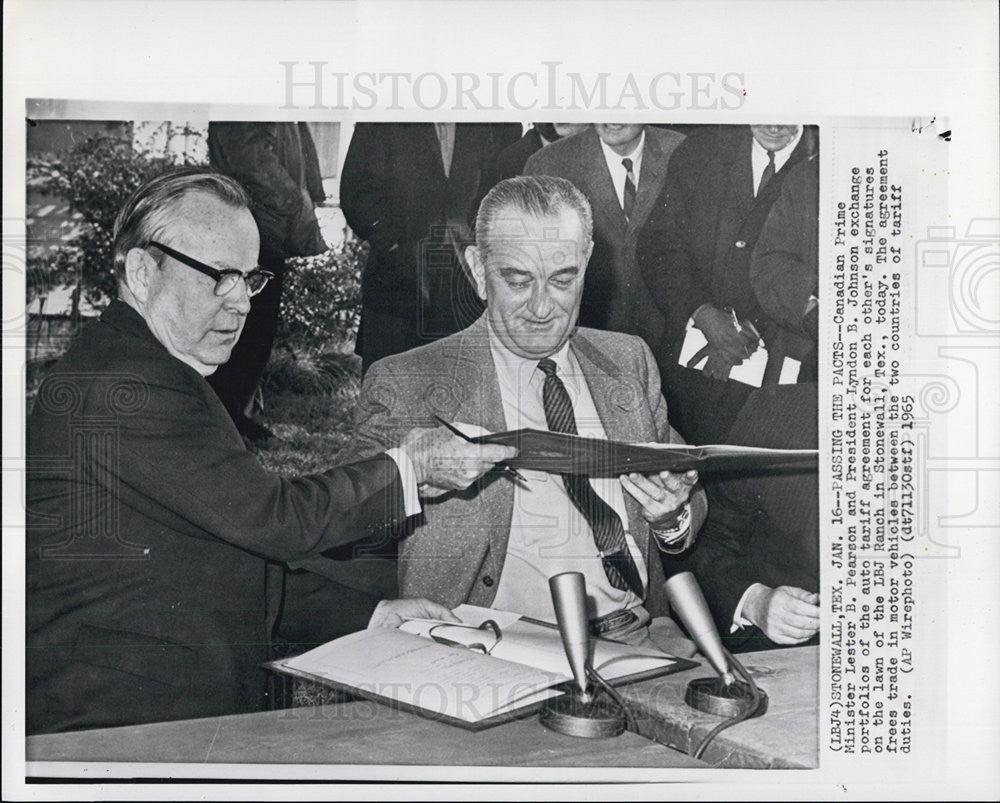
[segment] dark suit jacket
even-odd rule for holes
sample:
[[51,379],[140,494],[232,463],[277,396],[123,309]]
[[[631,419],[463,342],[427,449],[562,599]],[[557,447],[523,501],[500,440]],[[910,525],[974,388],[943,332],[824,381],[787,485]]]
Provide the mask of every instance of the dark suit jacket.
[[[691,569],[698,579],[727,647],[755,650],[777,647],[757,627],[748,627],[730,634],[735,610],[745,590],[758,581],[768,586],[791,585],[813,593],[819,591],[819,543],[818,484],[816,471],[796,471],[724,479],[708,484],[709,515],[696,545],[677,570]],[[815,448],[817,444],[817,385],[813,383],[767,386],[754,392],[736,420],[727,443],[779,448]]]
[[638,263],[652,298],[668,321],[661,348],[677,359],[688,317],[704,303],[733,307],[741,317],[766,325],[765,318],[749,282],[750,259],[757,239],[784,180],[793,165],[817,151],[816,127],[807,126],[788,161],[755,199],[753,192],[751,157],[752,135],[749,126],[718,126],[693,133],[673,154],[665,183],[638,239]]
[[511,146],[519,141],[523,135],[524,129],[522,123],[493,123],[489,124],[492,131],[494,157],[503,150]]
[[367,365],[393,351],[378,329],[365,321],[371,312],[396,318],[396,323],[382,324],[407,330],[407,338],[393,342],[396,350],[405,350],[453,332],[472,322],[483,309],[462,267],[461,252],[471,241],[471,224],[480,201],[494,183],[497,127],[491,124],[457,124],[452,163],[447,177],[433,123],[363,123],[356,125],[345,162],[340,187],[341,204],[345,217],[355,234],[370,243],[371,249],[362,277],[362,319],[356,350]]
[[537,129],[531,128],[517,141],[503,149],[497,156],[497,177],[499,181],[521,175],[524,171],[525,165],[530,156],[543,148],[543,141]]
[[582,191],[592,206],[594,222],[594,250],[588,265],[580,314],[581,325],[639,335],[653,348],[662,336],[664,320],[641,278],[636,258],[637,239],[661,189],[673,151],[684,140],[681,134],[647,126],[635,206],[631,219],[627,221],[616,194],[596,129],[592,127],[555,143],[534,154],[525,167],[525,174],[546,174],[568,179]]
[[[434,426],[434,415],[500,432],[505,427],[501,396],[484,316],[466,330],[416,350],[381,360],[366,375],[359,401],[355,437],[344,451],[356,457],[380,452],[412,426]],[[514,501],[514,485],[510,479],[492,472],[466,490],[425,502],[423,515],[407,520],[410,536],[400,541],[400,589],[403,596],[426,597],[450,606],[466,602],[487,607],[492,604],[505,561]],[[629,335],[577,328],[569,344],[579,362],[607,435],[614,440],[677,442],[678,437],[669,424],[655,363],[643,341]],[[654,615],[669,611],[662,589],[663,569],[657,547],[650,544],[649,530],[637,502],[625,493],[630,530],[647,560],[649,575],[647,606]],[[705,497],[699,489],[692,497],[692,535],[683,543],[686,547],[704,519]]]
[[208,142],[210,165],[243,184],[253,200],[251,210],[261,234],[261,260],[270,267],[291,256],[308,256],[320,253],[326,249],[313,208],[325,199],[321,173],[313,139],[306,123],[250,122],[214,122],[209,124]]
[[772,340],[780,338],[782,352],[803,362],[799,381],[816,379],[817,367],[816,333],[812,326],[819,322],[815,314],[806,319],[805,312],[810,296],[818,294],[818,248],[819,158],[814,156],[795,165],[789,172],[764,225],[752,257],[750,279],[757,301],[764,313],[775,325]]
[[265,675],[257,666],[267,658],[268,614],[276,612],[280,583],[265,591],[266,558],[291,561],[403,521],[402,489],[394,463],[385,455],[318,475],[285,480],[264,470],[244,446],[230,418],[203,377],[167,352],[133,308],[114,300],[98,321],[90,324],[42,382],[28,423],[27,536],[27,733],[112,726],[245,712],[261,708]]

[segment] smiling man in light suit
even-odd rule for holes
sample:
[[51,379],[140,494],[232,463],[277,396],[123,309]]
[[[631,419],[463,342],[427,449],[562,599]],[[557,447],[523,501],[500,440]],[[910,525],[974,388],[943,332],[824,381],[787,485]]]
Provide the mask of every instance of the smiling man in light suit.
[[558,176],[571,181],[587,198],[592,209],[594,250],[589,262],[579,321],[585,326],[640,335],[652,349],[658,343],[664,331],[665,319],[649,295],[638,268],[636,250],[638,236],[663,185],[672,151],[685,139],[681,134],[644,125],[597,123],[584,131],[556,142],[533,155],[525,165],[525,174]]
[[[679,442],[668,422],[656,365],[648,347],[636,336],[576,327],[588,258],[593,250],[591,212],[586,198],[567,180],[546,176],[523,176],[500,182],[483,200],[476,223],[476,244],[466,252],[477,290],[488,306],[485,314],[470,327],[443,340],[375,363],[362,386],[355,439],[346,450],[355,457],[376,452],[415,424],[440,418],[493,431],[529,427],[625,441]],[[686,550],[705,516],[705,500],[694,473],[591,479],[526,471],[523,484],[496,471],[466,490],[425,505],[400,547],[399,586],[404,595],[417,593],[451,607],[466,602],[555,621],[546,578],[562,571],[583,571],[588,585],[592,633],[635,643],[653,643],[680,655],[692,649],[667,614],[661,556]]]

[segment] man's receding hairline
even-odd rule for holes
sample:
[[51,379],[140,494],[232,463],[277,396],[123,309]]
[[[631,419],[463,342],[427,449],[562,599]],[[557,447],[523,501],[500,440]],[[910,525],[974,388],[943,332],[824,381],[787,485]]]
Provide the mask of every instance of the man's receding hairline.
[[163,230],[169,223],[178,222],[196,229],[209,229],[215,226],[215,222],[191,207],[206,202],[210,207],[214,201],[217,206],[230,211],[236,216],[244,210],[252,217],[248,206],[220,196],[203,188],[191,188],[170,199],[163,205],[150,213],[149,222],[156,224],[150,227],[150,231]]
[[560,198],[556,200],[558,205],[554,211],[540,213],[533,210],[526,209],[513,199],[497,209],[484,233],[493,234],[495,229],[506,221],[522,221],[528,218],[541,221],[551,221],[556,227],[566,213],[570,213],[579,225],[582,235],[585,231],[586,225],[583,214],[567,200]]
[[229,209],[236,211],[245,209],[249,212],[249,206],[221,196],[203,187],[193,187],[185,190],[169,201],[168,203],[176,208],[195,202],[201,199],[215,202],[219,205]]

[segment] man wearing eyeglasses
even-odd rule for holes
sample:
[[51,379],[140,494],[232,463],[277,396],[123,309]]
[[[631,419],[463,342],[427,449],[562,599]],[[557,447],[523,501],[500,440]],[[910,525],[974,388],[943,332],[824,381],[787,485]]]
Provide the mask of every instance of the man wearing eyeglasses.
[[[240,336],[253,294],[269,279],[256,265],[259,241],[244,189],[227,177],[197,169],[184,169],[159,176],[136,191],[118,215],[113,248],[119,295],[51,370],[40,386],[28,424],[27,541],[27,732],[50,732],[247,712],[263,707],[267,645],[281,597],[281,568],[270,561],[293,561],[382,532],[420,511],[420,499],[464,488],[514,450],[470,445],[442,430],[413,430],[381,455],[314,475],[284,479],[265,471],[244,446],[237,429],[205,379],[226,361]],[[449,617],[448,610],[425,600],[395,600],[374,605],[369,626],[394,626],[402,615]],[[339,608],[322,609],[322,595],[309,601],[318,618],[341,616]]]

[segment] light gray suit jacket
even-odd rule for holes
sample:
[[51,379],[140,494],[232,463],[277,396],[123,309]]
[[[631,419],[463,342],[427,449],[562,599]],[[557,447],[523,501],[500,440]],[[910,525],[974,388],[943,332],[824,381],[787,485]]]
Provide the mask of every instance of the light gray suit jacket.
[[646,126],[641,168],[632,218],[626,219],[613,185],[597,132],[593,127],[547,146],[529,157],[524,173],[558,176],[571,181],[588,199],[592,207],[594,224],[594,251],[588,264],[585,289],[580,316],[581,325],[639,335],[653,348],[660,342],[666,319],[651,299],[637,264],[636,247],[638,236],[662,188],[672,152],[684,139],[683,134]]
[[[489,345],[485,315],[466,330],[408,352],[383,359],[371,366],[362,387],[354,439],[346,450],[352,458],[377,453],[397,443],[414,426],[435,426],[434,414],[446,420],[474,424],[495,432],[506,430],[500,390]],[[492,472],[464,491],[450,494],[438,500],[424,500],[424,514],[410,523],[412,530],[400,544],[399,579],[401,596],[426,597],[452,607],[464,602],[490,607],[505,560],[516,487],[510,478]],[[578,328],[570,340],[609,440],[680,442],[680,437],[669,425],[655,360],[647,346],[635,336]],[[648,605],[652,614],[665,614],[669,609],[662,594],[663,573],[655,545],[651,557],[649,530],[638,503],[625,493],[630,530],[645,557],[650,573]],[[705,494],[698,490],[693,499],[692,535],[685,542],[688,547],[705,516]]]

